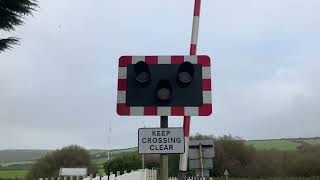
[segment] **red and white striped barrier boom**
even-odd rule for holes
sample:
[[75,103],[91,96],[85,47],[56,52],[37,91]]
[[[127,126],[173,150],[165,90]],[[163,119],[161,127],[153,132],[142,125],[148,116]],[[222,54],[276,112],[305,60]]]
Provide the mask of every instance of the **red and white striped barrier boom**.
[[[198,39],[199,26],[200,14],[201,4],[201,0],[195,0],[194,11],[193,24],[192,29],[192,33],[190,51],[190,55],[196,55]],[[185,153],[181,155],[180,156],[179,170],[184,172],[187,171],[188,157],[189,145],[189,141],[190,125],[191,117],[189,116],[184,116],[184,120],[183,125],[185,140]]]

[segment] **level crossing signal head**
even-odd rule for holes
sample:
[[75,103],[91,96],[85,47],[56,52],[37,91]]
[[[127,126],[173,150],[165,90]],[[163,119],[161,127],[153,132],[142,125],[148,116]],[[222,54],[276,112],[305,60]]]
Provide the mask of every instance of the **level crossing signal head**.
[[117,114],[125,116],[207,116],[211,114],[212,110],[210,57],[201,55],[199,56],[124,56],[120,57],[119,62],[118,88],[117,101]]

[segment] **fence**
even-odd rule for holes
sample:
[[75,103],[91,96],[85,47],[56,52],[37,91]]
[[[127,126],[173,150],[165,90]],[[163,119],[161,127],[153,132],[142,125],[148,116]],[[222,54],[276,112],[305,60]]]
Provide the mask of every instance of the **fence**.
[[[208,180],[208,178],[196,177],[190,177],[186,180]],[[167,180],[177,180],[179,179],[175,177],[171,177]],[[210,178],[210,180],[214,179],[212,178]]]
[[91,175],[88,177],[82,177],[76,176],[78,177],[70,176],[59,177],[53,178],[55,177],[47,178],[41,178],[38,180],[157,180],[157,170],[153,170],[141,169],[143,170],[132,171],[129,173],[128,174],[125,170],[122,175],[119,170],[117,173],[117,176],[116,174],[112,174],[109,176],[106,175],[101,177],[97,175],[98,176],[94,177]]

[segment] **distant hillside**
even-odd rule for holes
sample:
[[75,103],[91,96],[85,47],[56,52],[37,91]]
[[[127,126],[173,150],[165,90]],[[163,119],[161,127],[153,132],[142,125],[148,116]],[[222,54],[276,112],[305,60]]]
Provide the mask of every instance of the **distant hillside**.
[[[267,150],[271,149],[282,150],[296,150],[298,146],[305,145],[320,145],[320,137],[315,137],[313,138],[300,138],[278,139],[256,140],[250,140],[246,141],[246,144],[251,145],[258,150]],[[43,156],[47,153],[52,152],[52,150],[0,150],[0,166],[4,167],[9,166],[26,165],[30,166],[34,160],[38,159]],[[101,164],[106,161],[108,156],[107,154],[107,150],[97,149],[91,149],[90,153],[97,164]],[[116,157],[119,153],[137,151],[136,146],[135,148],[119,149],[115,149],[110,151],[110,158]]]
[[[22,170],[28,169],[30,168],[33,162],[46,154],[52,152],[52,150],[0,150],[0,170],[15,170],[20,169],[18,170],[24,169]],[[99,165],[100,165],[107,161],[108,155],[107,150],[95,149],[91,149],[93,150],[89,150],[91,155],[92,156],[94,161]],[[137,151],[137,148],[128,148],[124,149],[115,149],[110,151],[110,158],[113,158],[119,155],[120,153],[127,152]]]
[[39,158],[45,155],[47,153],[52,151],[50,150],[0,150],[0,163],[7,162],[21,161],[25,161],[34,160]]
[[320,145],[320,137],[315,137],[313,138],[294,138],[282,139],[278,139],[258,140],[250,140],[246,142],[246,144],[251,145],[257,149],[258,150],[269,150],[273,149],[278,150],[297,150],[297,148],[303,145],[309,145],[311,146]]

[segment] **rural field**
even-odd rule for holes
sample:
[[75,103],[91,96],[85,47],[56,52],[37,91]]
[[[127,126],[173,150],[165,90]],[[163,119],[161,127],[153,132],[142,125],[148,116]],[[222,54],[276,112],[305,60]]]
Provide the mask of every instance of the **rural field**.
[[[49,150],[7,150],[1,151],[0,149],[0,178],[19,178],[23,177],[28,171],[34,161],[47,153],[52,152]],[[320,145],[320,136],[315,138],[303,138],[283,139],[261,140],[249,140],[245,142],[247,145],[251,145],[258,150],[269,150],[273,149],[278,150],[284,150],[295,151],[299,146],[304,145],[308,145],[312,146],[316,145]],[[99,175],[103,173],[103,164],[107,159],[107,151],[99,149],[94,149],[89,151],[98,167],[99,171]],[[124,152],[133,152],[138,150],[135,146],[134,148],[120,149],[110,150],[110,158],[114,158]],[[220,179],[219,177],[215,179]],[[232,178],[228,179],[231,180]]]
[[273,149],[278,150],[297,150],[298,147],[305,144],[312,145],[320,145],[320,138],[318,137],[314,138],[300,138],[284,139],[264,140],[252,140],[246,141],[246,144],[254,146],[257,150],[269,150]]
[[257,150],[268,150],[272,149],[281,150],[296,150],[297,147],[301,145],[302,144],[289,140],[254,140],[250,141],[247,141],[248,146],[249,145],[253,145]]
[[25,170],[1,170],[0,173],[0,178],[4,178],[2,179],[9,178],[23,178],[26,174],[29,171]]

